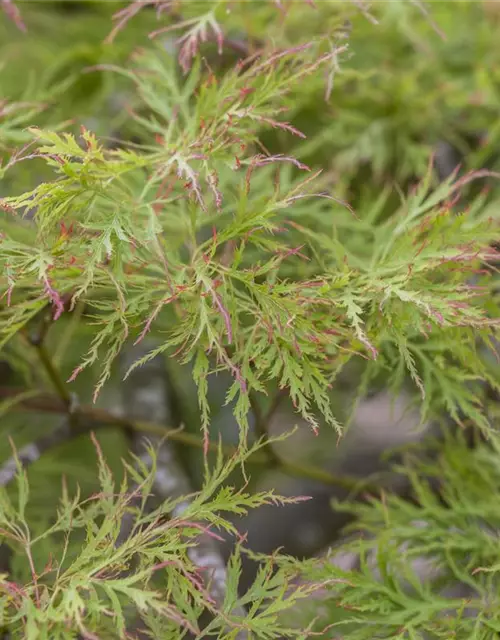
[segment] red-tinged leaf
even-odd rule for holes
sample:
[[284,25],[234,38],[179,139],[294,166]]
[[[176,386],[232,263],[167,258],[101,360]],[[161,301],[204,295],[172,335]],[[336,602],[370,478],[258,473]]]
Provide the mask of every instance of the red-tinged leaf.
[[17,26],[19,30],[23,32],[27,32],[27,29],[24,23],[20,12],[13,0],[0,0],[1,6],[3,10],[8,17]]
[[64,305],[59,293],[53,288],[51,283],[48,277],[44,275],[43,279],[45,292],[47,296],[51,301],[54,307],[54,313],[53,320],[55,321],[61,316],[64,311]]

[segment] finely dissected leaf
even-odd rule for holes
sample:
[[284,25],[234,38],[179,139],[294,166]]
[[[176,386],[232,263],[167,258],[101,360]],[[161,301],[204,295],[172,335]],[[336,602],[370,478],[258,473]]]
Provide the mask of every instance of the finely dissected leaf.
[[[386,220],[362,211],[350,217],[349,234],[370,231],[373,239],[361,256],[346,234],[342,205],[321,190],[321,176],[303,181],[290,176],[283,159],[302,172],[308,167],[290,157],[241,152],[243,138],[249,146],[258,132],[277,125],[287,77],[287,91],[325,62],[310,45],[261,58],[256,65],[227,74],[220,83],[209,80],[196,65],[183,82],[168,56],[150,51],[139,57],[137,70],[130,73],[146,108],[156,114],[155,142],[133,150],[106,149],[86,128],[78,141],[73,135],[35,130],[39,155],[56,173],[55,182],[42,184],[25,195],[2,201],[10,211],[34,211],[38,246],[22,245],[6,237],[3,241],[3,263],[7,271],[7,291],[11,309],[2,325],[6,340],[35,313],[26,307],[30,299],[44,298],[52,306],[55,320],[64,312],[64,297],[86,303],[98,328],[90,350],[71,378],[101,360],[102,367],[94,398],[109,377],[114,359],[140,326],[138,340],[154,329],[164,332],[164,346],[157,349],[193,362],[205,432],[208,424],[207,377],[212,371],[227,370],[235,380],[226,401],[235,400],[234,411],[245,436],[250,392],[262,392],[271,380],[287,390],[298,412],[317,430],[316,408],[340,432],[340,426],[331,409],[328,388],[349,350],[385,362],[384,344],[397,344],[396,352],[431,407],[438,395],[456,420],[461,412],[486,426],[476,409],[478,395],[458,402],[450,385],[440,384],[439,377],[425,372],[413,344],[446,335],[453,326],[469,327],[469,332],[495,325],[494,317],[480,306],[483,299],[468,283],[482,263],[493,260],[495,255],[489,244],[496,234],[493,224],[452,214],[446,203],[462,184],[451,179],[433,189],[430,167],[421,185]],[[339,217],[334,239],[318,215]],[[284,184],[276,191],[269,179],[271,167]],[[479,378],[484,374],[478,361],[470,376]],[[307,195],[308,208],[305,216],[302,201]],[[165,96],[166,82],[173,92]]]
[[[142,499],[137,503],[135,524],[130,537],[118,544],[121,519],[130,506],[133,497],[125,480],[117,493],[115,483],[95,437],[101,492],[87,500],[63,496],[57,519],[42,535],[32,536],[24,514],[28,493],[25,471],[19,471],[17,477],[20,504],[16,509],[3,493],[0,523],[2,538],[17,542],[17,550],[31,558],[34,549],[43,541],[63,534],[66,538],[65,549],[60,557],[52,557],[44,573],[43,586],[33,574],[34,583],[17,590],[3,577],[0,587],[6,593],[16,594],[16,599],[2,599],[2,619],[15,633],[22,632],[28,637],[64,637],[65,631],[79,629],[88,634],[114,630],[121,638],[135,615],[148,621],[153,613],[168,621],[175,633],[182,635],[187,628],[196,634],[198,616],[205,607],[215,615],[213,626],[217,637],[226,637],[228,620],[223,611],[218,612],[208,594],[202,589],[188,551],[195,542],[200,529],[224,529],[235,534],[235,526],[226,519],[227,514],[244,514],[251,508],[273,502],[293,502],[293,499],[279,498],[272,492],[252,494],[221,485],[238,466],[254,453],[255,448],[226,461],[220,455],[216,465],[207,477],[203,490],[193,498],[183,515],[168,521],[166,517],[173,504],[166,504],[151,513],[146,510],[146,499],[155,474],[155,453],[150,450],[154,465],[135,472],[135,491]],[[278,584],[282,585],[280,593],[285,597],[286,580],[272,576],[266,570],[256,584],[259,596],[260,624],[254,614],[247,619],[232,618],[230,626],[235,629],[266,627],[273,638],[281,627],[276,619],[277,604],[271,599],[278,594]],[[235,610],[231,605],[239,599],[236,574],[228,582],[224,609]],[[285,610],[306,595],[299,592],[295,596],[284,599],[279,608]],[[240,563],[235,555],[232,572],[239,572]],[[269,618],[264,618],[269,607]]]
[[[153,449],[125,464],[121,482],[96,437],[97,469],[72,454],[58,467],[50,459],[40,487],[14,456],[3,465],[5,483],[18,466],[16,487],[0,487],[0,539],[12,556],[11,571],[0,576],[0,626],[13,638],[126,638],[145,632],[156,638],[208,637],[229,638],[334,637],[490,640],[498,635],[498,444],[496,440],[498,373],[494,360],[498,322],[498,86],[498,18],[492,4],[472,1],[429,7],[417,2],[378,3],[371,9],[363,2],[167,2],[146,0],[114,8],[100,2],[70,21],[49,7],[22,6],[29,34],[22,37],[0,21],[0,50],[5,61],[0,70],[0,344],[18,379],[30,387],[1,404],[0,415],[10,433],[11,410],[33,406],[67,413],[70,427],[84,428],[79,418],[104,415],[97,409],[79,411],[63,380],[80,389],[92,378],[94,402],[114,375],[114,364],[126,348],[154,333],[160,345],[130,366],[129,372],[160,355],[185,365],[197,388],[199,408],[191,413],[201,425],[205,457],[200,463],[202,485],[179,517],[183,496],[148,511],[155,474],[161,474]],[[481,429],[489,441],[471,449],[459,438],[448,438],[436,457],[417,463],[410,457],[400,470],[412,484],[412,502],[391,494],[337,507],[358,517],[356,538],[341,550],[354,553],[358,570],[343,572],[332,566],[275,555],[263,558],[251,587],[241,595],[238,586],[243,571],[241,539],[230,559],[223,607],[215,606],[192,559],[200,531],[209,536],[239,535],[236,523],[250,508],[294,502],[271,491],[251,492],[245,463],[265,444],[249,447],[251,416],[257,431],[259,396],[272,395],[270,415],[283,394],[316,432],[324,422],[342,434],[338,413],[353,413],[357,401],[381,383],[395,394],[410,388],[424,420]],[[235,412],[238,448],[228,457],[210,440],[212,415],[224,402]],[[66,484],[56,511],[49,479],[63,469],[84,486],[73,491]],[[356,402],[340,410],[335,400],[336,384],[344,372]],[[162,426],[119,416],[118,426],[158,432]],[[295,627],[288,619],[302,603],[314,610]],[[212,378],[230,379],[215,403],[210,396]],[[437,571],[422,581],[417,562],[422,558]],[[8,14],[21,26],[14,2],[2,2]],[[200,444],[190,426],[178,441]],[[33,364],[38,354],[46,363],[43,377]],[[464,596],[446,592],[458,584],[469,589]],[[58,401],[45,394],[45,382],[61,395]],[[123,541],[122,523],[131,520],[131,535]],[[48,356],[62,329],[53,364]],[[315,598],[325,591],[331,596],[314,606]]]
[[[462,437],[449,438],[439,452],[439,465],[408,457],[398,471],[408,476],[418,501],[410,502],[396,496],[386,495],[383,500],[375,499],[364,505],[338,505],[341,509],[355,512],[360,518],[354,527],[356,535],[338,551],[359,555],[360,571],[346,571],[335,568],[335,556],[321,568],[310,566],[310,576],[317,580],[338,579],[329,589],[332,600],[347,616],[332,614],[334,625],[350,639],[367,639],[374,636],[387,637],[441,638],[454,633],[457,637],[488,638],[499,623],[498,614],[496,564],[497,553],[495,532],[498,528],[498,511],[487,497],[498,479],[498,439],[496,435],[489,444],[482,443],[474,452],[470,450]],[[437,496],[428,485],[433,478],[441,481],[441,496]],[[323,601],[323,607],[329,607],[328,601]]]

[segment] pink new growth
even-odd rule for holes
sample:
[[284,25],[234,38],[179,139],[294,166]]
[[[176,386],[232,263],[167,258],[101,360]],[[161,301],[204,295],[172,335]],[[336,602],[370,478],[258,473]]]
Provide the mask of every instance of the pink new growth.
[[64,310],[64,305],[60,296],[58,292],[52,287],[48,278],[45,276],[43,277],[45,293],[52,302],[55,308],[53,319],[56,320],[60,317]]
[[19,30],[23,32],[27,31],[26,27],[23,21],[19,10],[15,4],[10,0],[1,0],[1,5],[6,15],[12,20]]
[[229,313],[222,303],[220,296],[216,293],[214,289],[210,289],[212,296],[214,302],[223,316],[227,334],[228,339],[228,343],[231,344],[233,339],[231,321]]

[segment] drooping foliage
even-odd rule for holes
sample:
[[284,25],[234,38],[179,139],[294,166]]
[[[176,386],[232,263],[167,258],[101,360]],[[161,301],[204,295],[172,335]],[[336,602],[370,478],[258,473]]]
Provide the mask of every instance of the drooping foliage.
[[[365,562],[353,578],[287,560],[271,558],[240,604],[249,606],[248,619],[232,620],[239,569],[237,553],[230,562],[227,611],[216,610],[199,587],[186,550],[201,525],[235,532],[223,512],[237,513],[274,499],[274,494],[241,493],[223,482],[252,454],[248,439],[251,401],[279,389],[314,430],[333,427],[340,436],[349,420],[339,416],[331,399],[339,376],[351,375],[355,399],[374,386],[387,386],[395,394],[409,388],[424,420],[447,421],[492,435],[499,382],[493,355],[498,324],[495,37],[499,17],[485,4],[472,1],[428,8],[417,2],[382,3],[369,9],[363,2],[138,2],[96,9],[67,2],[53,8],[28,6],[18,14],[9,1],[0,74],[0,342],[3,356],[23,382],[22,395],[7,390],[6,413],[19,403],[26,407],[44,375],[56,388],[70,421],[99,410],[73,407],[72,389],[97,402],[113,378],[122,353],[154,335],[158,346],[132,364],[127,375],[154,357],[189,365],[197,390],[204,451],[218,448],[210,438],[209,380],[224,371],[231,379],[224,401],[233,407],[240,443],[232,463],[209,471],[187,521],[162,523],[174,505],[165,503],[155,512],[137,511],[136,532],[124,546],[115,545],[131,494],[126,480],[115,488],[102,458],[98,499],[65,496],[56,519],[35,533],[24,516],[27,480],[18,475],[18,505],[3,493],[3,536],[25,562],[19,583],[5,578],[3,625],[26,637],[121,637],[138,613],[156,638],[199,632],[198,621],[204,609],[213,615],[204,633],[235,638],[242,631],[264,638],[296,633],[283,624],[279,614],[330,581],[348,612],[348,638],[438,636],[433,615],[455,604],[434,599],[430,591],[418,591],[429,607],[427,619],[413,596],[405,596],[386,565],[386,547],[415,539],[415,554],[435,552],[422,542],[446,508],[430,509],[438,499],[425,492],[427,502],[412,509],[396,497],[388,508],[404,533],[392,538],[393,520],[383,520],[387,502],[376,500],[356,511],[361,523],[373,523],[382,581]],[[30,83],[16,77],[16,50],[27,70],[33,53],[28,52],[30,38],[39,46]],[[440,561],[462,580],[466,548],[458,558],[441,547]],[[463,477],[446,479],[450,492],[465,487],[476,456],[464,452]],[[467,156],[443,173],[440,145]],[[302,570],[316,576],[307,587],[289,591],[289,578]],[[457,632],[492,638],[458,617]],[[134,477],[145,497],[150,489],[151,470]],[[53,361],[39,344],[47,338],[56,350]],[[442,444],[445,457],[456,455],[456,442]],[[83,12],[79,18],[64,18],[62,6]],[[37,350],[46,373],[32,373]],[[35,541],[45,552],[35,561],[30,550]],[[473,585],[481,592],[488,572],[479,574]],[[477,456],[497,454],[481,444]],[[457,501],[446,505],[447,513],[462,509]],[[426,520],[428,528],[414,528],[413,521]],[[71,554],[73,534],[81,546]]]

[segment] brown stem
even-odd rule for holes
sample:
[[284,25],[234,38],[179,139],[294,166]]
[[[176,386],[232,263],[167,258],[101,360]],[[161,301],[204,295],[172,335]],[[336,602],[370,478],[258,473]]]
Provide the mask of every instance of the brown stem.
[[38,356],[43,368],[63,403],[65,404],[68,414],[70,414],[73,402],[69,391],[53,362],[45,344],[45,339],[50,327],[50,319],[46,314],[42,314],[42,318],[39,326],[36,332],[30,333],[23,331],[22,334],[34,348],[37,352]]
[[32,343],[37,351],[40,360],[48,376],[62,401],[63,401],[69,411],[72,403],[71,396],[63,381],[54,365],[50,356],[44,343],[38,343],[34,342]]
[[[80,405],[74,408],[73,415],[87,422],[91,421],[96,425],[118,426],[140,432],[153,434],[169,438],[183,445],[203,449],[204,445],[203,438],[177,429],[173,429],[153,422],[132,420],[125,416],[116,415],[100,408],[86,405]],[[377,484],[354,477],[345,475],[337,475],[321,469],[307,465],[279,459],[278,468],[291,475],[312,480],[328,485],[341,487],[357,495],[361,491],[378,494],[380,489]],[[17,406],[26,410],[60,414],[67,413],[67,408],[60,398],[49,395],[41,391],[38,396],[32,395],[19,402]],[[248,463],[260,466],[269,466],[269,457],[261,452],[257,452],[249,458]],[[12,398],[26,392],[26,389],[0,388],[0,399]],[[222,452],[228,456],[233,456],[238,451],[235,447],[228,445],[222,445]],[[210,442],[208,447],[210,451],[219,451],[219,444]]]

